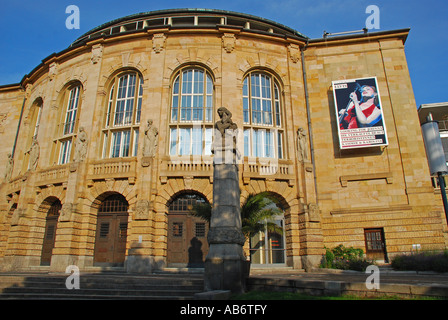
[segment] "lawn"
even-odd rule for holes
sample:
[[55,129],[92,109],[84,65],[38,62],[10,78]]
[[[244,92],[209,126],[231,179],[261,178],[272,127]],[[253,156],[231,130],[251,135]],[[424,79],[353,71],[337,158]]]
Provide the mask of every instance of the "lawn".
[[368,297],[364,297],[352,295],[332,296],[313,296],[299,293],[283,292],[271,292],[255,291],[251,291],[246,293],[238,295],[233,295],[230,300],[445,300],[445,299],[430,297],[419,296],[415,297],[389,296]]

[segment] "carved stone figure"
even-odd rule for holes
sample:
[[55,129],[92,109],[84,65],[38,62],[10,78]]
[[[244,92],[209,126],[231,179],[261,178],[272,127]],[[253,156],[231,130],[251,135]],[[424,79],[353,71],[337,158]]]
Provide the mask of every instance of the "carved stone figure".
[[151,119],[147,121],[147,124],[144,132],[145,136],[144,135],[143,156],[146,157],[154,157],[156,153],[156,149],[158,144],[157,138],[158,134],[158,130],[153,124],[153,119],[152,121]]
[[221,119],[214,124],[215,132],[214,141],[212,145],[211,152],[215,154],[215,159],[216,161],[216,156],[220,157],[220,155],[217,155],[215,151],[220,150],[222,151],[225,150],[232,152],[239,157],[239,154],[237,148],[237,133],[238,135],[237,125],[231,120],[232,114],[226,107],[221,107],[216,111]]
[[38,142],[36,137],[34,137],[30,149],[25,153],[28,153],[30,157],[29,160],[29,170],[35,170],[37,167],[40,151],[39,143]]
[[87,152],[87,135],[83,127],[80,127],[79,131],[75,145],[75,150],[73,160],[75,162],[83,161],[85,159]]
[[14,164],[14,160],[11,153],[8,153],[8,161],[6,165],[5,176],[5,181],[10,181],[12,174]]
[[308,160],[307,149],[307,137],[304,128],[300,127],[297,132],[297,141],[298,157],[299,161],[306,161]]
[[66,222],[71,221],[71,219],[73,211],[73,204],[71,203],[64,203],[62,206],[60,213],[59,221],[62,222]]
[[221,136],[224,136],[225,130],[230,129],[235,130],[237,129],[237,125],[231,120],[232,114],[228,109],[224,107],[220,107],[217,112],[221,120],[217,121],[215,124],[215,129],[217,129],[221,134]]

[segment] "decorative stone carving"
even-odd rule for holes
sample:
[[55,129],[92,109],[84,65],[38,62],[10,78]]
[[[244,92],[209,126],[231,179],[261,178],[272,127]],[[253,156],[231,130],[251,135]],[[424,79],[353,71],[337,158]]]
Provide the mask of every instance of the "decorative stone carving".
[[221,107],[217,110],[220,120],[215,123],[214,127],[215,131],[214,140],[211,148],[211,152],[215,155],[214,162],[219,163],[233,164],[236,160],[235,155],[239,158],[240,155],[237,148],[237,140],[238,130],[237,125],[231,120],[232,114],[226,107]]
[[40,151],[39,143],[38,142],[36,137],[34,137],[30,149],[25,153],[28,153],[30,157],[29,160],[29,170],[34,170],[37,168]]
[[297,132],[297,143],[298,157],[299,161],[303,161],[303,162],[308,160],[307,147],[307,136],[305,131],[304,128],[300,127]]
[[309,221],[312,222],[319,222],[320,220],[320,210],[317,204],[313,203],[309,203],[311,204],[308,204],[308,209]]
[[222,37],[222,45],[224,49],[227,53],[232,53],[235,47],[236,41],[235,35],[231,33],[224,33],[224,35]]
[[166,38],[165,34],[161,33],[157,33],[159,34],[154,34],[153,37],[152,42],[153,40],[153,49],[155,53],[161,53],[164,47]]
[[288,49],[289,55],[293,63],[298,63],[296,62],[300,61],[300,48],[299,46],[294,44],[290,44],[288,47]]
[[80,127],[78,135],[75,143],[75,147],[73,161],[75,162],[79,162],[84,160],[86,156],[87,152],[87,145],[88,143],[87,134],[84,129],[84,127]]
[[4,132],[4,129],[3,124],[7,118],[8,114],[6,113],[1,113],[0,116],[0,133]]
[[11,178],[14,164],[14,160],[11,153],[8,153],[7,158],[8,156],[8,160],[6,165],[5,176],[5,181],[9,182]]
[[49,65],[49,71],[48,73],[50,81],[52,81],[57,73],[58,65],[56,62],[54,62]]
[[73,210],[74,205],[71,203],[64,203],[62,206],[59,219],[60,222],[67,222],[71,221]]
[[134,218],[136,220],[145,220],[149,219],[150,202],[147,200],[139,200],[138,202],[137,200]]
[[209,230],[207,238],[209,244],[235,244],[244,245],[245,241],[245,238],[241,231],[241,228],[233,227],[217,227]]
[[153,120],[149,119],[145,128],[144,133],[143,157],[154,157],[156,153],[156,149],[158,145],[158,139],[157,141],[158,134],[158,130],[153,124]]
[[91,60],[92,64],[95,64],[99,62],[102,56],[103,52],[103,47],[101,44],[97,44],[97,45],[92,46],[92,53]]

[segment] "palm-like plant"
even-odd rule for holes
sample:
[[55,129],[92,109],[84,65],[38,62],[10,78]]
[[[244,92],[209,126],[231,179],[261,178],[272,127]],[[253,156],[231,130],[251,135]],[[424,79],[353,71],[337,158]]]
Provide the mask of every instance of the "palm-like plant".
[[268,232],[282,233],[282,228],[272,221],[272,217],[282,214],[282,210],[276,206],[277,200],[268,192],[263,192],[256,195],[250,194],[241,208],[242,230],[243,234],[249,239],[258,233],[267,229]]
[[[267,230],[267,231],[281,234],[283,229],[272,221],[273,216],[282,214],[282,210],[276,206],[277,200],[268,192],[263,192],[255,195],[250,194],[244,203],[241,207],[241,211],[242,231],[246,238],[250,239],[253,236],[259,232]],[[195,203],[189,213],[194,216],[199,217],[210,223],[212,207],[209,203]]]

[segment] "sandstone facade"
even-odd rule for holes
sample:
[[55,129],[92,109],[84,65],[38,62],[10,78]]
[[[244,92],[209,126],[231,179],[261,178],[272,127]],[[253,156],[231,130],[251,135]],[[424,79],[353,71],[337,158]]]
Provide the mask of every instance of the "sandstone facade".
[[[365,230],[382,229],[387,257],[412,250],[412,244],[420,244],[423,250],[446,249],[446,222],[441,201],[434,197],[404,47],[409,29],[321,39],[310,39],[274,22],[246,15],[221,11],[168,11],[127,17],[98,27],[76,41],[67,49],[48,57],[18,84],[0,87],[1,143],[0,173],[2,177],[0,217],[0,260],[2,270],[28,269],[40,265],[49,209],[58,201],[61,205],[51,257],[50,270],[61,271],[73,264],[85,269],[94,266],[98,213],[104,200],[111,195],[121,194],[128,203],[125,245],[125,266],[129,272],[146,272],[166,266],[169,247],[168,207],[178,195],[193,191],[212,203],[213,177],[212,155],[205,151],[187,153],[179,151],[183,140],[173,133],[198,128],[207,141],[219,107],[226,107],[241,130],[238,141],[241,158],[239,165],[241,203],[248,195],[268,191],[277,196],[284,211],[285,264],[298,269],[318,265],[325,248],[342,244],[366,250]],[[377,76],[388,135],[389,146],[347,150],[339,149],[331,81]],[[178,118],[173,117],[174,97],[183,96],[175,90],[177,80],[189,75],[205,75],[210,84],[199,96],[205,100],[200,120]],[[271,123],[248,123],[244,111],[245,81],[250,78],[253,82],[269,78],[272,95]],[[274,155],[245,154],[245,129],[253,140],[256,132],[275,132]],[[115,94],[128,74],[128,81],[134,81],[136,91],[131,96],[134,106],[127,122],[127,106],[121,114],[115,108],[121,98]],[[152,119],[155,132],[155,153],[144,153],[147,121]],[[67,106],[75,94],[74,88],[79,88],[77,111],[71,127],[67,127]],[[297,141],[298,128],[305,128],[307,159],[301,156]],[[39,143],[36,169],[31,166],[33,136]],[[83,152],[75,151],[82,126],[87,137]],[[71,151],[63,158],[63,145],[71,140]],[[13,155],[13,170],[8,174],[8,153]],[[128,132],[118,138],[117,132],[124,128]],[[256,107],[251,105],[250,110],[252,117]],[[208,107],[213,118],[207,118]],[[128,142],[129,149],[121,149]]]

